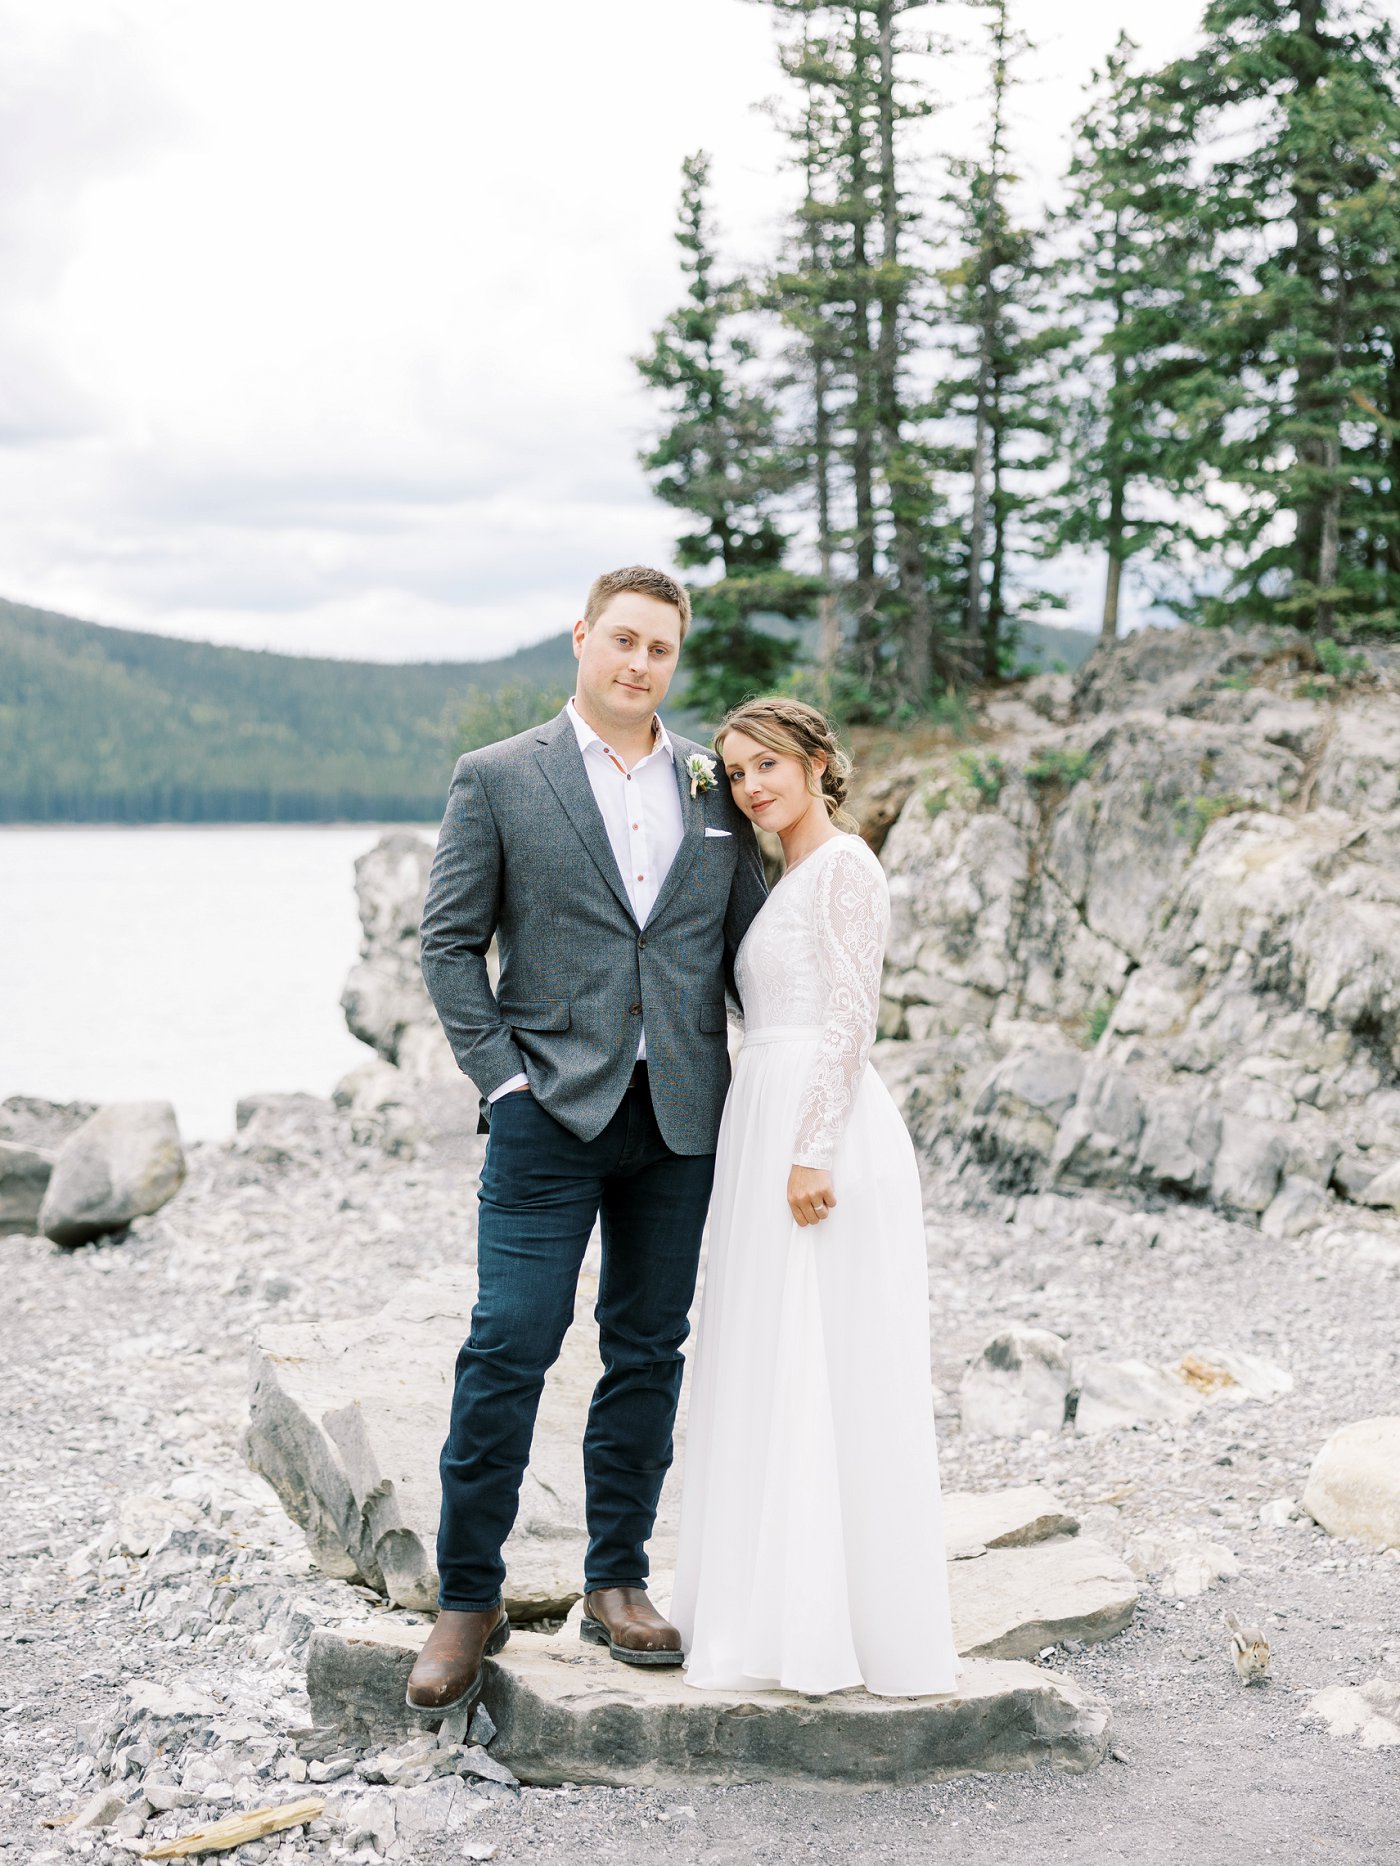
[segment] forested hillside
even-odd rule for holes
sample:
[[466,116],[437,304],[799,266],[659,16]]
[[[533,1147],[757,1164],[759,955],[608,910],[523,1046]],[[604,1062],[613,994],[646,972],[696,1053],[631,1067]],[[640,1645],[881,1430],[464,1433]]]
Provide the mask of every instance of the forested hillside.
[[[0,600],[0,822],[304,821],[349,820],[437,821],[456,754],[465,744],[505,735],[555,706],[574,681],[574,659],[565,633],[495,661],[396,665],[303,657],[237,649],[101,626]],[[1092,640],[1072,631],[1046,630],[1039,646],[1045,664],[1079,665]],[[700,731],[678,682],[666,719],[680,730]]]
[[529,685],[554,692],[572,685],[574,662],[566,635],[493,661],[388,665],[247,651],[96,625],[0,600],[0,821],[194,821],[437,820],[456,753],[460,717],[471,692]]

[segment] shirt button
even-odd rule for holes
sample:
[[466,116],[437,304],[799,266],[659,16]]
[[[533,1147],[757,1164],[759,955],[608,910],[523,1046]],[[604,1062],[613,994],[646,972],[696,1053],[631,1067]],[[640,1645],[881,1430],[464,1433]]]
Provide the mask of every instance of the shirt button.
[[640,825],[636,821],[630,826],[634,831],[639,829]]
[[644,880],[644,874],[638,874],[636,878],[640,881]]

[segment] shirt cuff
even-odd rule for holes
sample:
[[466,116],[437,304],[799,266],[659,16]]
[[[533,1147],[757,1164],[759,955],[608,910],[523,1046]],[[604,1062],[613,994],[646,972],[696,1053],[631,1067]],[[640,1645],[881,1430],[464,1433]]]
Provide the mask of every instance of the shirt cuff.
[[509,1093],[529,1088],[528,1077],[523,1073],[517,1073],[498,1086],[487,1098],[488,1104],[493,1104],[500,1098]]

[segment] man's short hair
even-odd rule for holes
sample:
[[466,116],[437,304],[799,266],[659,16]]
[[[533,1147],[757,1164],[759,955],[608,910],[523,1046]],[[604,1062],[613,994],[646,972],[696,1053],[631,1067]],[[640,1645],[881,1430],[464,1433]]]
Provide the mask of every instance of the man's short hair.
[[690,598],[685,586],[665,572],[644,565],[633,565],[598,575],[589,589],[583,619],[590,629],[610,600],[616,595],[632,592],[639,593],[673,606],[678,610],[680,621],[680,639],[684,641],[691,618]]

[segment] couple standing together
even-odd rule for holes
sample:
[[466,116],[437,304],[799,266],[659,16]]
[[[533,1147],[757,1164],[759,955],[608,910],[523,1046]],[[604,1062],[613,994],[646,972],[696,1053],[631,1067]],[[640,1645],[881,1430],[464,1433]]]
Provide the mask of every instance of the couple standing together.
[[[502,1548],[514,1521],[543,1383],[573,1316],[578,1273],[596,1219],[603,1243],[596,1308],[602,1363],[583,1442],[588,1531],[582,1635],[631,1665],[682,1665],[696,1687],[922,1695],[954,1691],[959,1673],[950,1624],[930,1372],[922,1199],[913,1148],[892,1100],[867,1060],[876,1025],[889,896],[878,858],[840,824],[849,764],[819,711],[782,696],[743,703],[716,734],[716,758],[668,733],[658,717],[690,621],[687,592],[665,573],[635,566],[596,579],[574,633],[577,692],[549,723],[458,760],[421,920],[423,974],[459,1065],[480,1090],[489,1136],[479,1192],[478,1297],[457,1363],[449,1433],[440,1458],[439,1615],[407,1683],[408,1704],[434,1715],[472,1702],[487,1658],[507,1642]],[[667,1469],[706,1212],[711,1236],[692,1390],[672,1625],[648,1598],[646,1549]],[[753,824],[781,838],[786,873],[767,894]],[[730,1086],[725,987],[743,1006],[744,1042]],[[486,965],[493,936],[501,964],[494,993]]]

